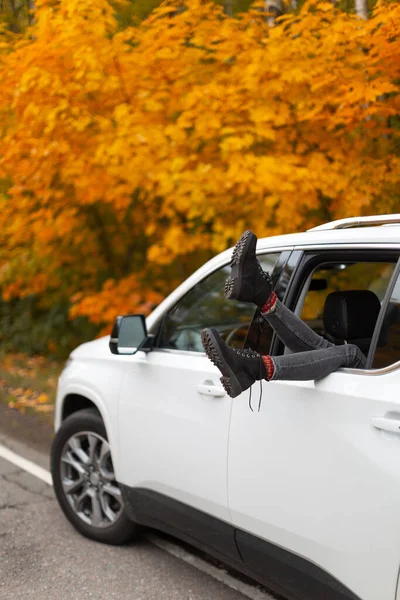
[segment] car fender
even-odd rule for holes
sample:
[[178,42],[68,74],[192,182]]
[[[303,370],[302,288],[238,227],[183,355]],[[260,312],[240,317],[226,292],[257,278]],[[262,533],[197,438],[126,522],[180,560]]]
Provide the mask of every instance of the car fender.
[[62,417],[65,401],[68,395],[76,394],[84,397],[91,401],[99,412],[105,426],[109,443],[112,450],[112,458],[114,467],[114,471],[118,478],[118,443],[116,433],[116,427],[113,425],[111,416],[108,411],[102,398],[97,392],[90,387],[77,382],[67,382],[57,394],[55,421],[55,432],[57,432],[63,421]]

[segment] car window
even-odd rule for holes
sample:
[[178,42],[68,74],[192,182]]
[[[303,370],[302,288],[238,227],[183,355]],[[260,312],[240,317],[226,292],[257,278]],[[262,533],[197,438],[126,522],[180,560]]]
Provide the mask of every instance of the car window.
[[381,303],[384,296],[395,267],[395,263],[383,262],[334,262],[321,264],[315,269],[305,285],[295,312],[315,331],[322,336],[326,336],[323,324],[323,316],[325,301],[329,293],[337,291],[368,290],[374,292]]
[[[225,341],[231,346],[242,348],[248,328],[253,316],[255,308],[253,304],[224,299],[224,292],[225,281],[230,275],[231,269],[228,265],[214,272],[194,286],[169,312],[166,317],[156,347],[189,351],[203,352],[201,341],[201,332],[203,328],[210,327],[216,328]],[[258,257],[265,270],[272,271],[280,253],[275,253]]]
[[394,363],[400,360],[400,276],[399,276],[394,287],[383,321],[376,349],[372,366],[374,368],[381,368]]

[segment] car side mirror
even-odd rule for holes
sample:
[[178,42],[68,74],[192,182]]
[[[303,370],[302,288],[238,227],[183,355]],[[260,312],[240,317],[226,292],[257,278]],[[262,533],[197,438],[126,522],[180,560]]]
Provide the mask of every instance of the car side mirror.
[[137,315],[132,315],[118,316],[115,320],[111,334],[109,345],[110,350],[113,354],[128,355],[132,355],[142,348],[148,339],[146,323],[144,315],[139,314]]

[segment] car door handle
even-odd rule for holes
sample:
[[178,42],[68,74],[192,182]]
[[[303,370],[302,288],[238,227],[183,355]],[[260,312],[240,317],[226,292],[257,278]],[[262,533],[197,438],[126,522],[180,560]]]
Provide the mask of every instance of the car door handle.
[[396,419],[381,417],[372,417],[372,425],[376,428],[385,431],[399,433],[400,435],[400,419]]
[[218,397],[222,397],[226,395],[226,393],[222,387],[211,384],[205,383],[197,385],[197,391],[201,394],[209,396]]

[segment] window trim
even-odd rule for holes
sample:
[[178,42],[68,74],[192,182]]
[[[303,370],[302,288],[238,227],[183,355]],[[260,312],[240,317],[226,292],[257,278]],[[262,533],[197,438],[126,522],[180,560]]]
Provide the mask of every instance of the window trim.
[[181,355],[197,357],[202,356],[206,356],[204,352],[199,352],[192,350],[183,350],[171,348],[163,348],[159,347],[153,349],[153,352],[160,352],[175,355]]
[[355,374],[373,376],[379,376],[383,375],[400,370],[400,360],[387,366],[376,369],[366,369],[344,368],[340,368],[340,372],[351,374]]

